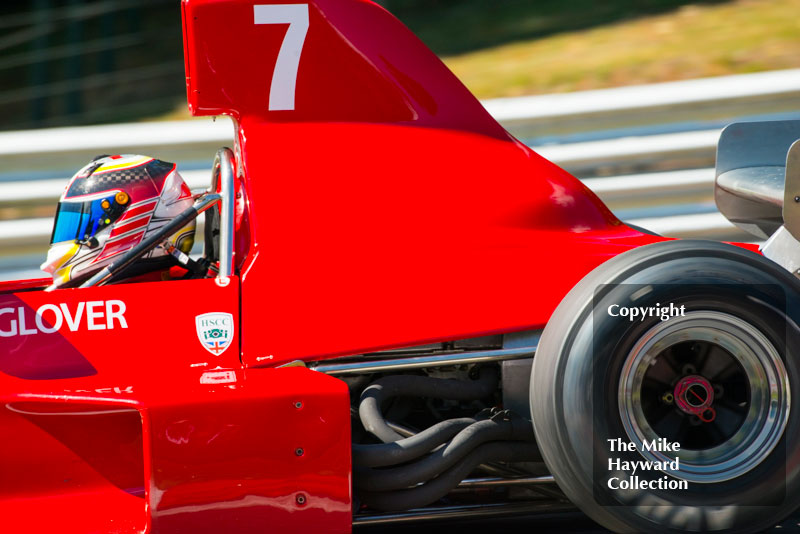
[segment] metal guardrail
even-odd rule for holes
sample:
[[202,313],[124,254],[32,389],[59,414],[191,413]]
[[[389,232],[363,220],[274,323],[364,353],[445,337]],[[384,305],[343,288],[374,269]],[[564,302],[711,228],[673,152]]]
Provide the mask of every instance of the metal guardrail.
[[[714,154],[721,126],[739,117],[775,117],[800,116],[794,107],[800,99],[800,69],[559,95],[548,95],[484,101],[485,107],[513,133],[528,142],[537,152],[579,177],[623,220],[668,236],[747,240],[751,237],[737,229],[717,212],[713,202]],[[229,120],[196,119],[184,121],[144,123],[7,132],[0,132],[0,266],[0,279],[35,275],[35,262],[44,256],[52,222],[50,216],[25,216],[17,219],[4,215],[21,207],[54,206],[70,174],[85,164],[88,158],[101,153],[150,153],[177,162],[191,189],[205,189],[210,179],[210,164],[217,147],[231,144],[234,131]]]
[[645,134],[652,133],[653,125],[688,124],[695,130],[697,121],[724,119],[745,115],[761,116],[790,111],[796,112],[800,89],[800,68],[751,74],[727,76],[599,90],[536,96],[487,100],[484,105],[504,126],[523,138],[569,134],[624,128]]

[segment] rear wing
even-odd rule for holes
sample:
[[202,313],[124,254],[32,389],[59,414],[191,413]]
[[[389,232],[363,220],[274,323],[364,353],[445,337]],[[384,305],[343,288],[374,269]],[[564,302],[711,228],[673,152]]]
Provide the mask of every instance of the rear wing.
[[731,124],[722,131],[718,145],[716,168],[715,199],[719,210],[732,222],[744,230],[764,240],[777,231],[785,223],[795,236],[800,238],[800,204],[794,198],[800,194],[800,147],[796,142],[800,137],[800,120],[746,122]]
[[759,238],[767,240],[761,247],[762,254],[777,263],[796,276],[800,276],[800,120],[749,122],[732,124],[723,130],[718,145],[715,188],[715,200],[720,211],[733,223]]

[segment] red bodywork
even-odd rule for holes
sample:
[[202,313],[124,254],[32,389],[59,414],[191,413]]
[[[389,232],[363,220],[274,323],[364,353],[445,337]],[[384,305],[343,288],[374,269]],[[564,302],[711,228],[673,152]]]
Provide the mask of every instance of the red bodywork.
[[[511,137],[430,51],[390,14],[371,2],[359,0],[316,0],[288,9],[291,16],[307,12],[308,26],[298,63],[292,103],[270,99],[278,55],[287,42],[290,24],[256,22],[258,7],[273,5],[263,0],[183,0],[183,10],[188,97],[194,115],[229,114],[236,123],[237,211],[235,221],[235,263],[239,274],[227,288],[208,280],[139,283],[43,293],[43,281],[0,283],[0,336],[0,493],[4,524],[13,532],[349,532],[351,524],[350,409],[347,386],[339,380],[304,368],[276,367],[295,359],[310,361],[380,349],[543,327],[557,304],[579,279],[605,260],[635,247],[662,239],[627,228],[579,181]],[[205,313],[231,313],[236,336],[219,356],[202,347],[195,329],[195,317]],[[124,303],[125,329],[118,309],[111,301]]]

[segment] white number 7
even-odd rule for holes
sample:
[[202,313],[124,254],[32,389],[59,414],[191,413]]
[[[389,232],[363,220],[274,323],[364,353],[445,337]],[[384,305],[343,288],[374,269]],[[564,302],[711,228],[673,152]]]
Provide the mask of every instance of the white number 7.
[[308,4],[277,4],[273,5],[254,5],[254,24],[290,24],[278,54],[271,82],[268,110],[294,110],[297,73],[302,50],[309,26],[309,15]]

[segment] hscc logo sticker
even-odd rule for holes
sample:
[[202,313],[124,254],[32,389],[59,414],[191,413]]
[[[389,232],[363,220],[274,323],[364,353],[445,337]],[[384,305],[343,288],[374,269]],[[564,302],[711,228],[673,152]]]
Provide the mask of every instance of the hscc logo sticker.
[[221,355],[229,347],[233,337],[233,315],[229,313],[214,312],[216,313],[208,313],[196,316],[196,329],[198,338],[205,349],[215,355]]

